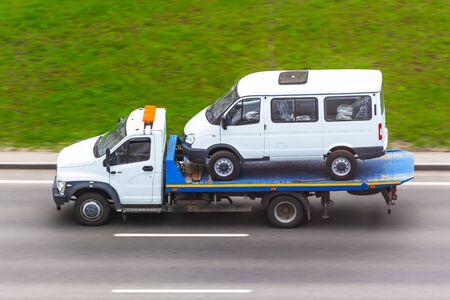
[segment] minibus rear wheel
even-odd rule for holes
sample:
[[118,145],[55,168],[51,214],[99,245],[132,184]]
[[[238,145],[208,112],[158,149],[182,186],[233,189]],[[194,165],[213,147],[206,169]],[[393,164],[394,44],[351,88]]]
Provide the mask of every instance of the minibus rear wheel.
[[237,178],[240,172],[241,167],[239,159],[235,154],[229,151],[223,150],[214,153],[211,157],[208,162],[208,170],[213,180],[222,181],[228,181]]
[[339,181],[352,179],[356,176],[357,162],[355,156],[351,152],[344,150],[337,150],[328,155],[326,162],[326,169],[328,174],[333,180],[337,180]]

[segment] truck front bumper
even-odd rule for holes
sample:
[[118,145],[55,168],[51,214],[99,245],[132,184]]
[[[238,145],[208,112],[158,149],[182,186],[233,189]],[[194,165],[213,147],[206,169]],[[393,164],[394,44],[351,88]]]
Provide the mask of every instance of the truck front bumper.
[[192,148],[191,145],[183,141],[182,145],[183,147],[183,153],[185,157],[187,157],[188,160],[192,162],[204,164],[206,161],[207,156],[208,152],[206,149],[202,149]]
[[55,176],[52,189],[53,199],[57,208],[59,209],[64,203],[69,202],[69,200],[67,196],[65,194],[63,195],[60,194],[57,188],[56,180],[56,176]]

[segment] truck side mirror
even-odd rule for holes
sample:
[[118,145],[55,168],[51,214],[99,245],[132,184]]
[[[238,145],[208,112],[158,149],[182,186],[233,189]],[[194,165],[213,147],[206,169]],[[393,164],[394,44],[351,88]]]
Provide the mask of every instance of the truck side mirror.
[[221,122],[221,127],[225,130],[227,130],[227,120],[225,116],[222,116],[221,120],[220,124]]
[[103,163],[106,168],[106,170],[109,174],[110,172],[110,167],[111,153],[109,148],[107,148],[105,152],[106,156],[104,161]]

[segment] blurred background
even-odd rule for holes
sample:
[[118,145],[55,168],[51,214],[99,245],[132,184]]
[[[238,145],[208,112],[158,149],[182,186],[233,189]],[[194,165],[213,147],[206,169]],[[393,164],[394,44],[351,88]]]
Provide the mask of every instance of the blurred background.
[[227,0],[223,1],[122,1],[2,0],[0,6],[0,148],[59,149],[78,140],[103,133],[112,127],[120,116],[125,116],[136,107],[152,104],[167,108],[169,133],[181,133],[185,123],[195,114],[221,96],[241,77],[249,73],[266,70],[290,69],[367,68],[379,69],[383,72],[385,99],[391,146],[417,150],[450,150],[450,50],[450,6],[447,0],[429,1],[326,1],[322,0],[278,1]]

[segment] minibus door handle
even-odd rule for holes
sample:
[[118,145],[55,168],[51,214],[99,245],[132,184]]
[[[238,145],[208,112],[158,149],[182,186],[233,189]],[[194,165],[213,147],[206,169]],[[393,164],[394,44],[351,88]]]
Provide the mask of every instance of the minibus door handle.
[[143,171],[153,171],[153,166],[145,166],[141,169],[143,169]]

